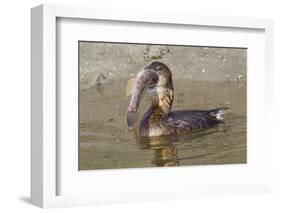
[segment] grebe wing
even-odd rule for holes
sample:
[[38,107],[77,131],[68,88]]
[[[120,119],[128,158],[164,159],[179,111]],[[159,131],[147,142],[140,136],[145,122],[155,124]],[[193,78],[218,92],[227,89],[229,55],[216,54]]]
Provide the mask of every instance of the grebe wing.
[[167,121],[170,126],[176,128],[192,129],[205,128],[211,127],[223,122],[223,115],[228,108],[224,107],[224,108],[215,109],[211,110],[188,110],[174,111],[169,113]]

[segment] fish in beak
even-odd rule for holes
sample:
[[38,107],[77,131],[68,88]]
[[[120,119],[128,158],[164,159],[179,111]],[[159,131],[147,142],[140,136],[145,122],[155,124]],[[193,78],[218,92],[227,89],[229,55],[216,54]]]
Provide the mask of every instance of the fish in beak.
[[159,75],[158,74],[155,70],[147,68],[143,69],[145,70],[140,71],[137,75],[136,79],[133,84],[131,100],[130,101],[127,112],[127,124],[129,129],[133,129],[137,119],[137,114],[141,98],[142,95],[146,88],[156,85],[159,79]]

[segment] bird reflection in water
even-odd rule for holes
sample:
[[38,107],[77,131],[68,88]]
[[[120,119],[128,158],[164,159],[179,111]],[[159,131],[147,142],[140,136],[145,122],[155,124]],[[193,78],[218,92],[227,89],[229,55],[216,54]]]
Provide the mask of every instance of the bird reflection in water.
[[183,135],[175,135],[152,137],[140,137],[135,131],[135,137],[140,149],[145,150],[152,150],[154,155],[153,160],[151,163],[158,167],[180,166],[182,162],[184,165],[188,162],[195,165],[195,161],[203,164],[204,158],[210,158],[214,157],[219,154],[216,150],[221,146],[224,146],[221,144],[213,145],[208,142],[208,137],[214,137],[219,135],[226,134],[232,129],[226,126],[219,126],[219,127],[203,130],[199,130],[189,134]]
[[153,164],[160,167],[169,166],[179,166],[179,161],[176,147],[174,146],[172,141],[167,139],[166,137],[152,137],[150,138],[140,138],[138,141],[141,148],[142,149],[149,149],[154,151],[154,161],[151,163]]

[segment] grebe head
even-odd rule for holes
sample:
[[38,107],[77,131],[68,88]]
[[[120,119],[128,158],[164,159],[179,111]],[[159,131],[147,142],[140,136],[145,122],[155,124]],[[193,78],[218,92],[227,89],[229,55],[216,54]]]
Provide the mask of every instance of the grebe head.
[[169,68],[164,64],[160,62],[156,61],[153,62],[149,64],[149,65],[144,68],[147,69],[148,69],[157,73],[159,77],[157,84],[158,87],[162,87],[173,88],[172,81],[172,74]]
[[150,98],[151,98],[152,102],[152,106],[160,108],[163,112],[168,113],[172,105],[173,99],[173,89],[172,74],[169,68],[164,64],[160,62],[156,61],[155,61],[146,66],[144,70],[148,70],[157,74],[158,78],[156,84],[155,82],[151,82],[149,86],[147,88],[147,93]]

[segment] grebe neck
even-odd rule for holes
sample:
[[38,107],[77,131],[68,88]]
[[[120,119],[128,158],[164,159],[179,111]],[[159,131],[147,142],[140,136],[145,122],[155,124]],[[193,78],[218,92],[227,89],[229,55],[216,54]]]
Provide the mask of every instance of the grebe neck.
[[174,96],[174,92],[172,88],[162,87],[156,87],[152,93],[151,94],[152,102],[151,106],[149,110],[153,112],[153,114],[162,114],[164,115],[169,113],[172,107]]

